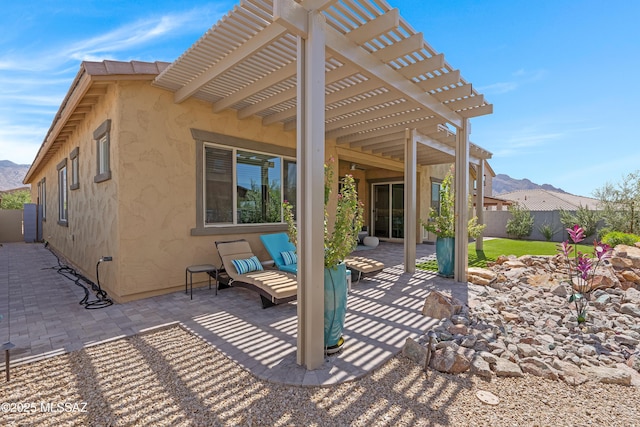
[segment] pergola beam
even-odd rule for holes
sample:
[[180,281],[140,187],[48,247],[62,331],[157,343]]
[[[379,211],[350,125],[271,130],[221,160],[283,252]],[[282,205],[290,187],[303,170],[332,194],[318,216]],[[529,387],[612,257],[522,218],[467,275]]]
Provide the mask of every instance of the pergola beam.
[[245,58],[252,55],[263,47],[271,43],[286,33],[287,29],[281,25],[274,22],[266,27],[252,38],[211,66],[203,73],[176,91],[174,95],[174,103],[181,103],[194,94],[209,82],[235,66]]
[[[386,135],[398,132],[399,128],[405,129],[409,126],[404,121],[396,124],[378,129],[355,133],[341,137],[337,141],[338,144],[344,144],[351,143],[356,141],[365,140],[382,135]],[[425,126],[438,124],[440,120],[433,117],[422,117],[411,122],[411,126],[416,127],[419,125]]]
[[400,23],[399,10],[395,8],[375,18],[347,33],[347,37],[353,42],[359,45],[361,45],[373,39],[398,27]]
[[242,89],[228,96],[213,104],[213,112],[219,112],[235,104],[252,95],[268,88],[273,85],[277,84],[290,78],[296,75],[297,64],[293,62],[269,74],[252,84],[246,86]]
[[[457,127],[461,125],[462,120],[460,116],[443,105],[429,94],[424,91],[415,83],[408,80],[398,72],[379,60],[333,28],[326,28],[326,35],[327,49],[342,61],[354,64],[364,70],[362,74],[368,74],[387,83],[387,85],[403,94],[408,100],[415,101],[426,109],[432,111],[446,121]],[[459,81],[459,72],[456,72],[457,78],[456,82]]]
[[393,44],[372,52],[379,60],[385,63],[399,58],[405,56],[422,49],[424,44],[422,33],[418,33],[394,43]]
[[397,71],[405,77],[411,79],[415,77],[424,75],[433,71],[438,70],[443,68],[445,63],[443,54],[438,54],[433,56],[426,59],[398,69]]
[[404,112],[408,108],[405,102],[400,102],[400,103],[388,105],[380,104],[375,106],[369,111],[363,113],[345,117],[340,119],[329,122],[326,126],[326,131],[332,131],[340,128],[358,123],[369,122],[374,126],[377,124],[377,119]]

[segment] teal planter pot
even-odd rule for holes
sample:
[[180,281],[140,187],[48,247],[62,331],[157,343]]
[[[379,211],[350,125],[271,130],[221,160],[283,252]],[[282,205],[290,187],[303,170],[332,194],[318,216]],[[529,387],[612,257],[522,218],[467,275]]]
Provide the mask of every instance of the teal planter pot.
[[335,352],[339,350],[343,343],[342,333],[346,316],[347,300],[347,294],[346,265],[342,263],[333,268],[324,268],[324,345],[327,353]]
[[438,267],[438,275],[449,278],[453,277],[454,267],[454,257],[455,239],[451,237],[437,237],[436,242],[436,255]]

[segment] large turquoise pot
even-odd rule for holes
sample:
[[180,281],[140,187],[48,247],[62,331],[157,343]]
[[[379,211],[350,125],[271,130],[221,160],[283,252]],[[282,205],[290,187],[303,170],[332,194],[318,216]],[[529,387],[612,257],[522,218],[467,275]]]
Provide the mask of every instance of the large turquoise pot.
[[451,237],[437,237],[436,242],[436,255],[438,267],[438,275],[445,277],[453,277],[454,267],[454,257],[455,239]]
[[340,347],[343,341],[342,336],[346,314],[347,302],[347,294],[346,265],[342,263],[333,268],[324,268],[324,344],[325,348],[333,348]]

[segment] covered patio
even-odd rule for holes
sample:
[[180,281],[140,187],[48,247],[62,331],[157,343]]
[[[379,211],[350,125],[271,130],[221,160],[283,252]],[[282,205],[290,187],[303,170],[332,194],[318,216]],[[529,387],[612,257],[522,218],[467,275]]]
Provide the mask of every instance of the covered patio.
[[[347,341],[342,352],[324,359],[318,370],[307,370],[296,362],[297,320],[297,304],[291,303],[262,310],[256,294],[240,288],[223,289],[217,295],[206,287],[194,290],[193,300],[181,292],[110,306],[96,310],[86,310],[78,303],[85,293],[70,280],[57,273],[58,262],[55,256],[41,244],[9,243],[0,248],[0,294],[7,297],[7,305],[0,306],[4,318],[0,323],[0,336],[16,345],[11,352],[12,365],[29,362],[156,329],[177,324],[196,334],[257,377],[283,383],[301,385],[327,385],[351,380],[369,373],[399,352],[408,337],[417,338],[431,328],[436,321],[420,314],[425,295],[432,290],[443,291],[466,302],[466,287],[428,272],[405,273],[401,261],[403,253],[401,244],[383,243],[374,250],[366,251],[366,255],[386,263],[385,270],[354,285],[348,299],[348,308],[344,334]],[[434,245],[420,244],[417,248],[418,256],[425,259],[433,255]]]
[[[438,53],[400,15],[398,11],[382,0],[244,0],[170,66],[155,79],[154,85],[174,92],[174,101],[179,104],[192,97],[212,103],[212,112],[234,109],[239,119],[260,120],[264,126],[277,124],[297,134],[297,155],[299,256],[297,322],[297,355],[297,363],[313,371],[323,365],[323,284],[321,279],[323,266],[323,165],[329,145],[339,160],[361,162],[402,172],[404,177],[404,253],[403,272],[414,273],[418,225],[417,210],[417,167],[455,162],[457,236],[467,235],[467,196],[469,192],[469,164],[476,163],[479,176],[483,176],[484,161],[491,154],[469,142],[470,118],[492,113],[492,106]],[[465,238],[457,238],[455,282],[466,282],[467,247]],[[478,200],[483,200],[482,186],[478,186]]]

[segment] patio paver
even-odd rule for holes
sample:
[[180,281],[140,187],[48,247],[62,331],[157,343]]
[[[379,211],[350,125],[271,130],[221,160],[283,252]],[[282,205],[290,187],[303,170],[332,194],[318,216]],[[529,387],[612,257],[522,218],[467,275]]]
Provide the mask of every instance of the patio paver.
[[[427,331],[436,321],[420,314],[426,294],[432,290],[439,290],[467,302],[466,286],[424,271],[412,274],[404,273],[402,264],[403,248],[401,244],[383,242],[375,249],[357,253],[384,262],[387,267],[381,272],[354,285],[348,299],[348,307],[344,333],[345,345],[340,353],[327,357],[319,370],[309,371],[296,364],[297,306],[293,303],[262,309],[257,294],[241,288],[223,289],[217,295],[206,286],[195,289],[193,301],[182,291],[89,311],[79,304],[85,292],[54,269],[58,264],[54,255],[41,244],[9,243],[0,248],[0,311],[5,317],[0,323],[0,342],[10,341],[17,346],[11,352],[12,365],[29,362],[40,358],[77,350],[89,345],[136,334],[149,329],[177,323],[200,337],[259,378],[282,383],[302,385],[328,385],[353,380],[368,373],[398,353],[408,337],[416,337]],[[433,257],[434,245],[421,244],[417,246],[417,258]]]

